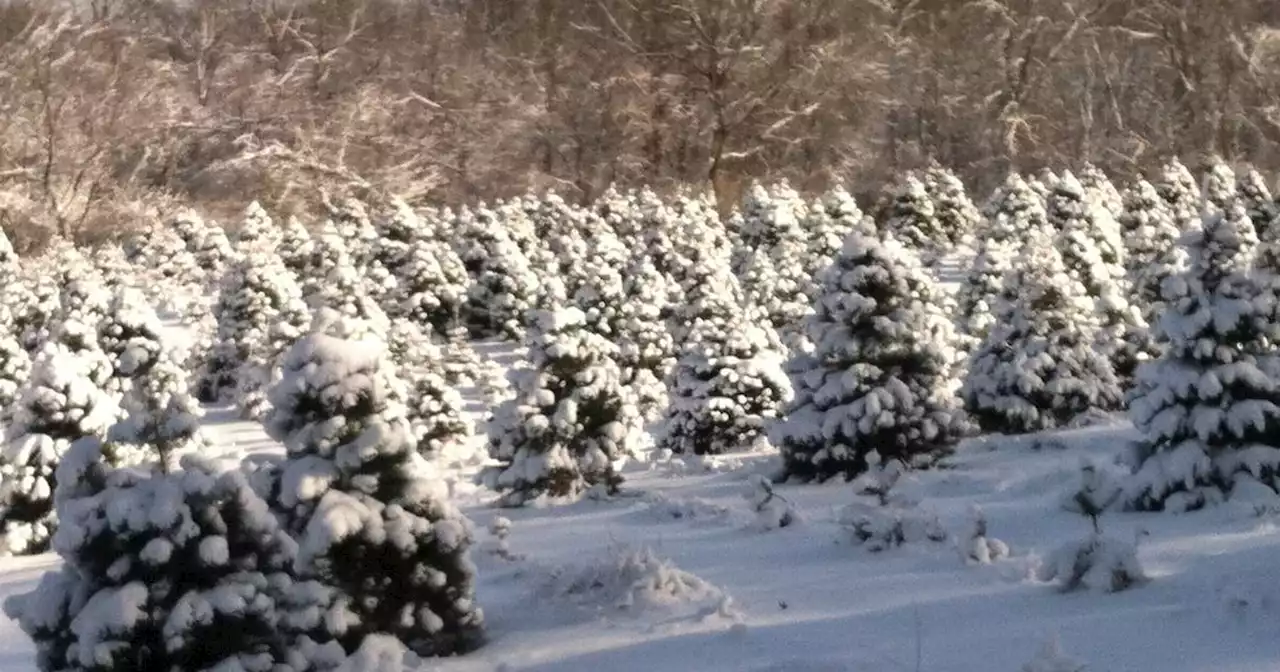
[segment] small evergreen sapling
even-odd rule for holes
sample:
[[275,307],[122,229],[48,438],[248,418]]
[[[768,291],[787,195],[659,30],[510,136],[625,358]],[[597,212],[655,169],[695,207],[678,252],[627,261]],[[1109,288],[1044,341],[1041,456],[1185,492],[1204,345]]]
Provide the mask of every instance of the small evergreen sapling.
[[490,487],[503,493],[502,504],[515,507],[543,496],[558,499],[575,499],[594,487],[612,495],[622,481],[613,464],[635,452],[641,428],[639,412],[614,360],[615,346],[585,328],[585,318],[579,309],[539,312],[528,342],[530,365],[512,371],[510,377],[516,396],[497,406],[489,423],[489,455],[500,464],[484,471],[481,479]]
[[802,480],[852,479],[867,469],[866,457],[873,452],[913,467],[926,467],[949,452],[969,428],[954,395],[954,335],[949,318],[941,311],[939,289],[910,253],[898,245],[855,234],[848,239],[839,258],[822,276],[823,290],[808,325],[808,334],[816,348],[813,355],[799,356],[787,365],[793,373],[794,399],[784,410],[782,420],[771,429],[770,437],[782,452],[787,476]]
[[1149,580],[1143,571],[1137,557],[1136,544],[1104,536],[1098,518],[1119,499],[1121,492],[1119,486],[1112,482],[1108,474],[1094,465],[1086,463],[1081,470],[1081,484],[1078,490],[1070,495],[1065,503],[1066,509],[1088,516],[1092,525],[1092,533],[1086,541],[1069,543],[1055,551],[1038,570],[1037,577],[1042,581],[1057,581],[1064,592],[1086,588],[1110,593],[1122,591],[1145,583]]
[[469,522],[444,500],[444,487],[414,448],[414,439],[401,401],[405,394],[380,342],[346,340],[329,334],[359,331],[338,323],[319,323],[287,352],[281,380],[271,389],[272,411],[266,423],[268,434],[286,446],[284,464],[266,470],[272,504],[300,546],[294,569],[301,578],[317,582],[333,591],[332,613],[313,623],[317,642],[336,638],[347,652],[355,652],[367,635],[382,633],[399,638],[409,649],[422,656],[447,655],[467,651],[480,644],[483,616],[474,598],[474,568],[470,560],[471,532]]
[[1059,253],[1043,236],[1029,247],[1022,266],[1006,276],[1000,318],[982,346],[974,353],[960,391],[966,409],[983,431],[1010,434],[1029,433],[1064,426],[1081,414],[1094,409],[1109,411],[1119,408],[1123,396],[1109,358],[1094,347],[1098,327],[1093,306],[1080,283],[1067,273]]

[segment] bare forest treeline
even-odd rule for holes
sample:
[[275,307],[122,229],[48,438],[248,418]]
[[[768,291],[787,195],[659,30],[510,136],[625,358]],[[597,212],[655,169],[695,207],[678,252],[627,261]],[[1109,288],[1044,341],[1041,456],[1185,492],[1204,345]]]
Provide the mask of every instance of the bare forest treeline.
[[722,205],[733,203],[753,178],[786,179],[803,191],[841,181],[862,198],[898,172],[935,160],[954,169],[980,195],[1012,168],[1027,171],[1090,160],[1118,177],[1140,172],[1173,154],[1190,161],[1214,153],[1270,171],[1280,170],[1280,3],[1270,0],[182,0],[80,0],[69,10],[47,0],[0,0],[0,223],[22,244],[42,231],[86,238],[105,235],[164,199],[197,203],[214,213],[238,210],[251,198],[287,213],[307,206],[321,189],[391,190],[409,199],[459,203],[553,188],[569,199],[590,200],[610,184],[712,188]]

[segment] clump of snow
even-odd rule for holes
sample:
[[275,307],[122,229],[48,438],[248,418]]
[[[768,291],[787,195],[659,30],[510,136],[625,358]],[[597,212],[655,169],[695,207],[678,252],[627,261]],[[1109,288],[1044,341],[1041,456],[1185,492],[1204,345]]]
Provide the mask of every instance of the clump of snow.
[[967,537],[963,539],[959,547],[962,555],[967,563],[972,564],[985,565],[1006,558],[1010,555],[1010,549],[1006,543],[998,539],[989,536],[987,519],[980,509],[975,507],[973,513],[973,520],[971,529]]
[[1021,667],[1021,672],[1084,672],[1088,666],[1063,652],[1058,636],[1055,634],[1043,644],[1041,648],[1033,658]]
[[1084,541],[1067,543],[1053,552],[1039,568],[1037,578],[1042,581],[1056,581],[1064,592],[1068,592],[1082,589],[1109,593],[1122,591],[1145,583],[1149,580],[1139,562],[1135,543],[1095,533]]
[[670,560],[659,556],[650,549],[631,550],[623,548],[578,567],[565,568],[555,573],[547,587],[551,594],[592,609],[641,614],[648,612],[687,613],[691,608],[696,615],[734,618],[737,614],[731,599],[722,589],[699,577],[678,567]]

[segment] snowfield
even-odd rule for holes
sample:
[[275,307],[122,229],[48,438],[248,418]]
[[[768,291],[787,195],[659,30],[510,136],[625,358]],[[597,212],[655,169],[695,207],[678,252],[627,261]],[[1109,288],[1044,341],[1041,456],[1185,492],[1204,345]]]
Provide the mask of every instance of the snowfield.
[[[454,498],[476,525],[479,602],[486,611],[488,645],[464,657],[423,662],[420,669],[448,671],[586,671],[883,672],[898,671],[972,672],[1085,669],[1092,671],[1231,672],[1275,670],[1280,655],[1280,587],[1274,580],[1280,542],[1273,513],[1226,505],[1184,515],[1105,513],[1101,528],[1106,537],[1138,542],[1137,556],[1150,582],[1124,592],[1064,591],[1036,577],[1057,548],[1089,538],[1090,520],[1065,509],[1062,502],[1079,488],[1082,459],[1111,470],[1136,434],[1125,421],[1116,421],[1039,436],[970,440],[938,469],[908,474],[893,489],[894,510],[911,519],[937,519],[948,539],[916,538],[876,553],[856,541],[844,509],[851,504],[876,502],[847,484],[775,486],[775,494],[791,505],[799,520],[785,527],[763,530],[749,499],[753,475],[769,473],[778,466],[776,452],[627,464],[622,496],[556,507],[494,508],[495,494],[470,482],[478,466],[464,454],[483,445],[460,447],[451,477]],[[231,410],[213,408],[204,425],[228,469],[244,456],[281,450],[257,424],[239,421]],[[0,561],[0,598],[29,590],[58,559],[50,554]],[[0,671],[33,672],[33,646],[12,621],[0,622]],[[966,559],[977,506],[987,521],[987,539],[1006,543],[1010,555],[982,565]],[[1024,668],[1055,636],[1072,662]],[[512,347],[482,342],[477,351],[507,368],[522,356]],[[464,389],[468,411],[479,422],[486,406],[477,389]],[[489,529],[497,516],[511,521],[504,546]]]

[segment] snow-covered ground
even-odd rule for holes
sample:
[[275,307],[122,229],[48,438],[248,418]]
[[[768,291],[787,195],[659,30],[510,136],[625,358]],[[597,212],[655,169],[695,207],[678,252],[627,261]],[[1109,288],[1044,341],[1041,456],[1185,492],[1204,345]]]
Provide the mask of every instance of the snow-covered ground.
[[[761,530],[746,495],[752,475],[772,470],[774,457],[754,455],[630,465],[623,497],[551,508],[493,509],[492,494],[469,483],[467,469],[453,474],[456,496],[476,525],[479,598],[486,610],[490,643],[467,657],[425,663],[424,669],[450,671],[512,670],[829,672],[844,671],[1017,672],[1052,637],[1090,672],[1265,671],[1280,667],[1280,533],[1270,515],[1227,506],[1187,515],[1105,514],[1103,532],[1118,539],[1139,539],[1138,555],[1151,582],[1121,593],[1065,592],[1035,578],[1039,562],[1063,544],[1087,538],[1089,520],[1062,508],[1062,499],[1078,488],[1082,457],[1110,467],[1134,436],[1120,421],[1043,437],[970,441],[939,470],[907,476],[894,490],[921,514],[936,515],[950,537],[945,543],[925,540],[874,553],[857,544],[841,521],[841,508],[857,501],[872,503],[847,484],[779,486],[775,490],[797,510],[800,522],[780,529]],[[230,411],[211,409],[205,423],[228,467],[247,454],[280,450],[256,425],[238,421]],[[1009,544],[1011,556],[988,565],[967,564],[960,553],[973,523],[975,504],[988,520],[988,536]],[[0,561],[0,598],[30,589],[57,558],[48,555]],[[32,645],[13,623],[0,620],[0,671],[35,671]],[[489,527],[496,515],[511,520],[506,554],[499,554]],[[483,343],[476,349],[506,366],[520,358],[511,349]],[[477,390],[466,390],[469,411],[479,419],[486,408]]]

